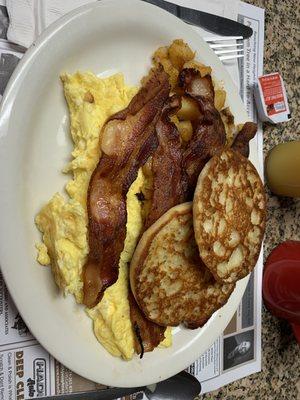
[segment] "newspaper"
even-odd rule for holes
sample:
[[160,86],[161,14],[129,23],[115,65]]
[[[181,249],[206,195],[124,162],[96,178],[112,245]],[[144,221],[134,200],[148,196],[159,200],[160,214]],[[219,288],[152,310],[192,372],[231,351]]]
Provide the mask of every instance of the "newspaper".
[[0,0],[0,101],[2,97],[6,86],[9,80],[12,73],[23,54],[24,49],[20,46],[16,45],[7,41],[7,32],[9,23],[9,19],[7,11],[4,0]]
[[[14,399],[19,400],[45,396],[87,391],[99,389],[103,386],[87,380],[74,373],[55,360],[38,342],[31,334],[20,316],[6,287],[0,271],[0,400]],[[257,266],[250,278],[246,291],[236,312],[223,333],[204,354],[186,370],[195,375],[202,385],[202,394],[211,391],[231,382],[261,370],[261,291],[263,262],[261,253]],[[231,63],[226,66],[229,72],[239,88],[241,96],[246,106],[249,117],[257,122],[257,115],[253,95],[253,85],[263,70],[264,10],[242,2],[239,3],[238,20],[243,23],[252,27],[254,33],[252,37],[244,42],[244,58],[239,60],[237,71]],[[12,73],[23,53],[24,48],[9,42],[6,37],[9,20],[4,0],[0,0],[0,92],[1,98],[6,85]],[[262,129],[259,122],[259,129],[255,139],[260,162],[259,169],[262,174],[263,162]],[[148,398],[142,392],[122,398],[122,400],[144,399]]]

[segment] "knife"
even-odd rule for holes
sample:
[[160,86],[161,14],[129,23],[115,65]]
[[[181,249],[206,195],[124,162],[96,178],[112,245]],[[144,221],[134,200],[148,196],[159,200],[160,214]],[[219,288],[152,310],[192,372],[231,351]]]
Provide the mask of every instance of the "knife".
[[244,40],[252,36],[253,31],[250,27],[227,18],[222,17],[201,11],[185,7],[162,0],[142,0],[148,3],[155,5],[167,11],[181,19],[187,23],[194,25],[199,26],[207,30],[223,36],[242,36]]
[[[40,400],[114,400],[120,397],[143,391],[149,400],[193,400],[201,391],[201,385],[197,378],[185,371],[181,371],[181,372],[172,377],[150,386],[145,387],[123,388],[111,387],[107,389],[103,389],[96,391],[85,392],[46,397],[39,397]],[[137,397],[138,399],[142,397]]]

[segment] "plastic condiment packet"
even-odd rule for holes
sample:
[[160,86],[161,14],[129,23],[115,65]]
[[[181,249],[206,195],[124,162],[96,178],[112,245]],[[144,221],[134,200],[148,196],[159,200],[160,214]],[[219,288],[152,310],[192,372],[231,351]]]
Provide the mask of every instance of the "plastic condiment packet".
[[271,74],[260,76],[256,85],[254,89],[254,94],[257,106],[259,116],[262,121],[268,121],[275,124],[281,122],[288,121],[291,117],[287,99],[286,92],[284,85],[283,79],[279,73],[271,73]]

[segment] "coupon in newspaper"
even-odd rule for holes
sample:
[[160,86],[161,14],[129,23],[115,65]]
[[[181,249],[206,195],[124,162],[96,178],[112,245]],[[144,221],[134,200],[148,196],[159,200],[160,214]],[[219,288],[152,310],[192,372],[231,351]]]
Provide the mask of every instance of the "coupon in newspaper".
[[[28,328],[23,321],[10,296],[0,273],[0,400],[13,399],[19,400],[51,395],[55,395],[101,389],[102,385],[87,380],[74,373],[52,358],[31,334]],[[223,333],[201,357],[186,370],[198,378],[202,386],[202,393],[206,393],[250,374],[260,371],[261,367],[261,284],[263,263],[261,254],[255,270],[250,277],[248,285],[238,309]],[[239,89],[250,119],[257,121],[257,115],[253,97],[253,86],[263,69],[264,10],[242,2],[239,4],[238,21],[250,26],[254,30],[251,38],[244,41],[244,58],[240,59],[238,65],[230,63],[225,65]],[[7,31],[9,20],[4,0],[0,0],[0,92],[1,98],[12,73],[23,54],[24,48],[11,43],[7,39]],[[262,132],[260,124],[255,140],[260,162],[260,173],[263,165]],[[138,393],[122,398],[122,400],[147,399],[144,393]],[[197,9],[197,0],[189,1],[189,6]],[[199,33],[203,35],[203,30],[195,28]]]

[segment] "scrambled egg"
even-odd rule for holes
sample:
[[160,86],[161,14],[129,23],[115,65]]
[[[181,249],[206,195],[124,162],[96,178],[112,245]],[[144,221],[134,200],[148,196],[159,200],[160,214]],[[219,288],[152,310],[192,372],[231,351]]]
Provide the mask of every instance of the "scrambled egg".
[[64,292],[73,294],[78,302],[82,302],[82,285],[81,274],[86,255],[88,254],[86,196],[90,177],[99,159],[100,154],[99,143],[99,133],[106,119],[113,114],[126,106],[136,92],[135,88],[125,86],[123,77],[120,73],[102,80],[91,73],[77,73],[73,75],[63,74],[61,78],[64,86],[64,90],[70,113],[70,128],[74,146],[72,153],[73,159],[64,169],[65,173],[71,172],[73,177],[66,186],[68,197],[67,199],[58,193],[46,204],[36,218],[37,227],[43,234],[43,243],[37,245],[38,253],[38,261],[45,266],[50,263],[56,283]]
[[[89,72],[83,73],[78,72],[73,75],[65,74],[61,76],[70,114],[70,128],[74,146],[72,153],[73,159],[62,171],[72,174],[72,178],[66,186],[67,198],[57,192],[52,198],[42,209],[35,219],[36,225],[43,235],[43,242],[36,245],[38,252],[37,260],[44,265],[50,264],[57,284],[66,294],[70,293],[74,295],[78,303],[82,302],[83,295],[82,290],[83,284],[81,278],[82,268],[88,253],[86,196],[90,177],[101,155],[99,145],[99,134],[104,123],[108,117],[127,106],[129,102],[136,92],[135,88],[125,86],[123,74],[117,74],[108,78],[102,79]],[[134,351],[134,340],[130,317],[130,311],[127,298],[128,284],[128,268],[127,263],[131,258],[142,226],[141,209],[135,193],[139,192],[144,182],[144,175],[139,171],[137,179],[131,186],[127,195],[127,233],[124,249],[120,258],[118,281],[106,290],[102,299],[97,306],[87,312],[94,322],[94,331],[98,340],[111,354],[128,359],[132,358]],[[160,344],[166,347],[171,345],[171,330],[167,328],[164,341]]]
[[62,195],[56,193],[49,202],[45,205],[37,216],[35,221],[39,229],[43,234],[43,243],[37,245],[38,253],[37,261],[44,265],[51,263],[51,266],[55,281],[60,288],[66,293],[73,293],[78,303],[82,301],[82,288],[81,273],[85,258],[88,253],[87,234],[87,218],[85,209],[79,202],[73,199],[66,200]]

